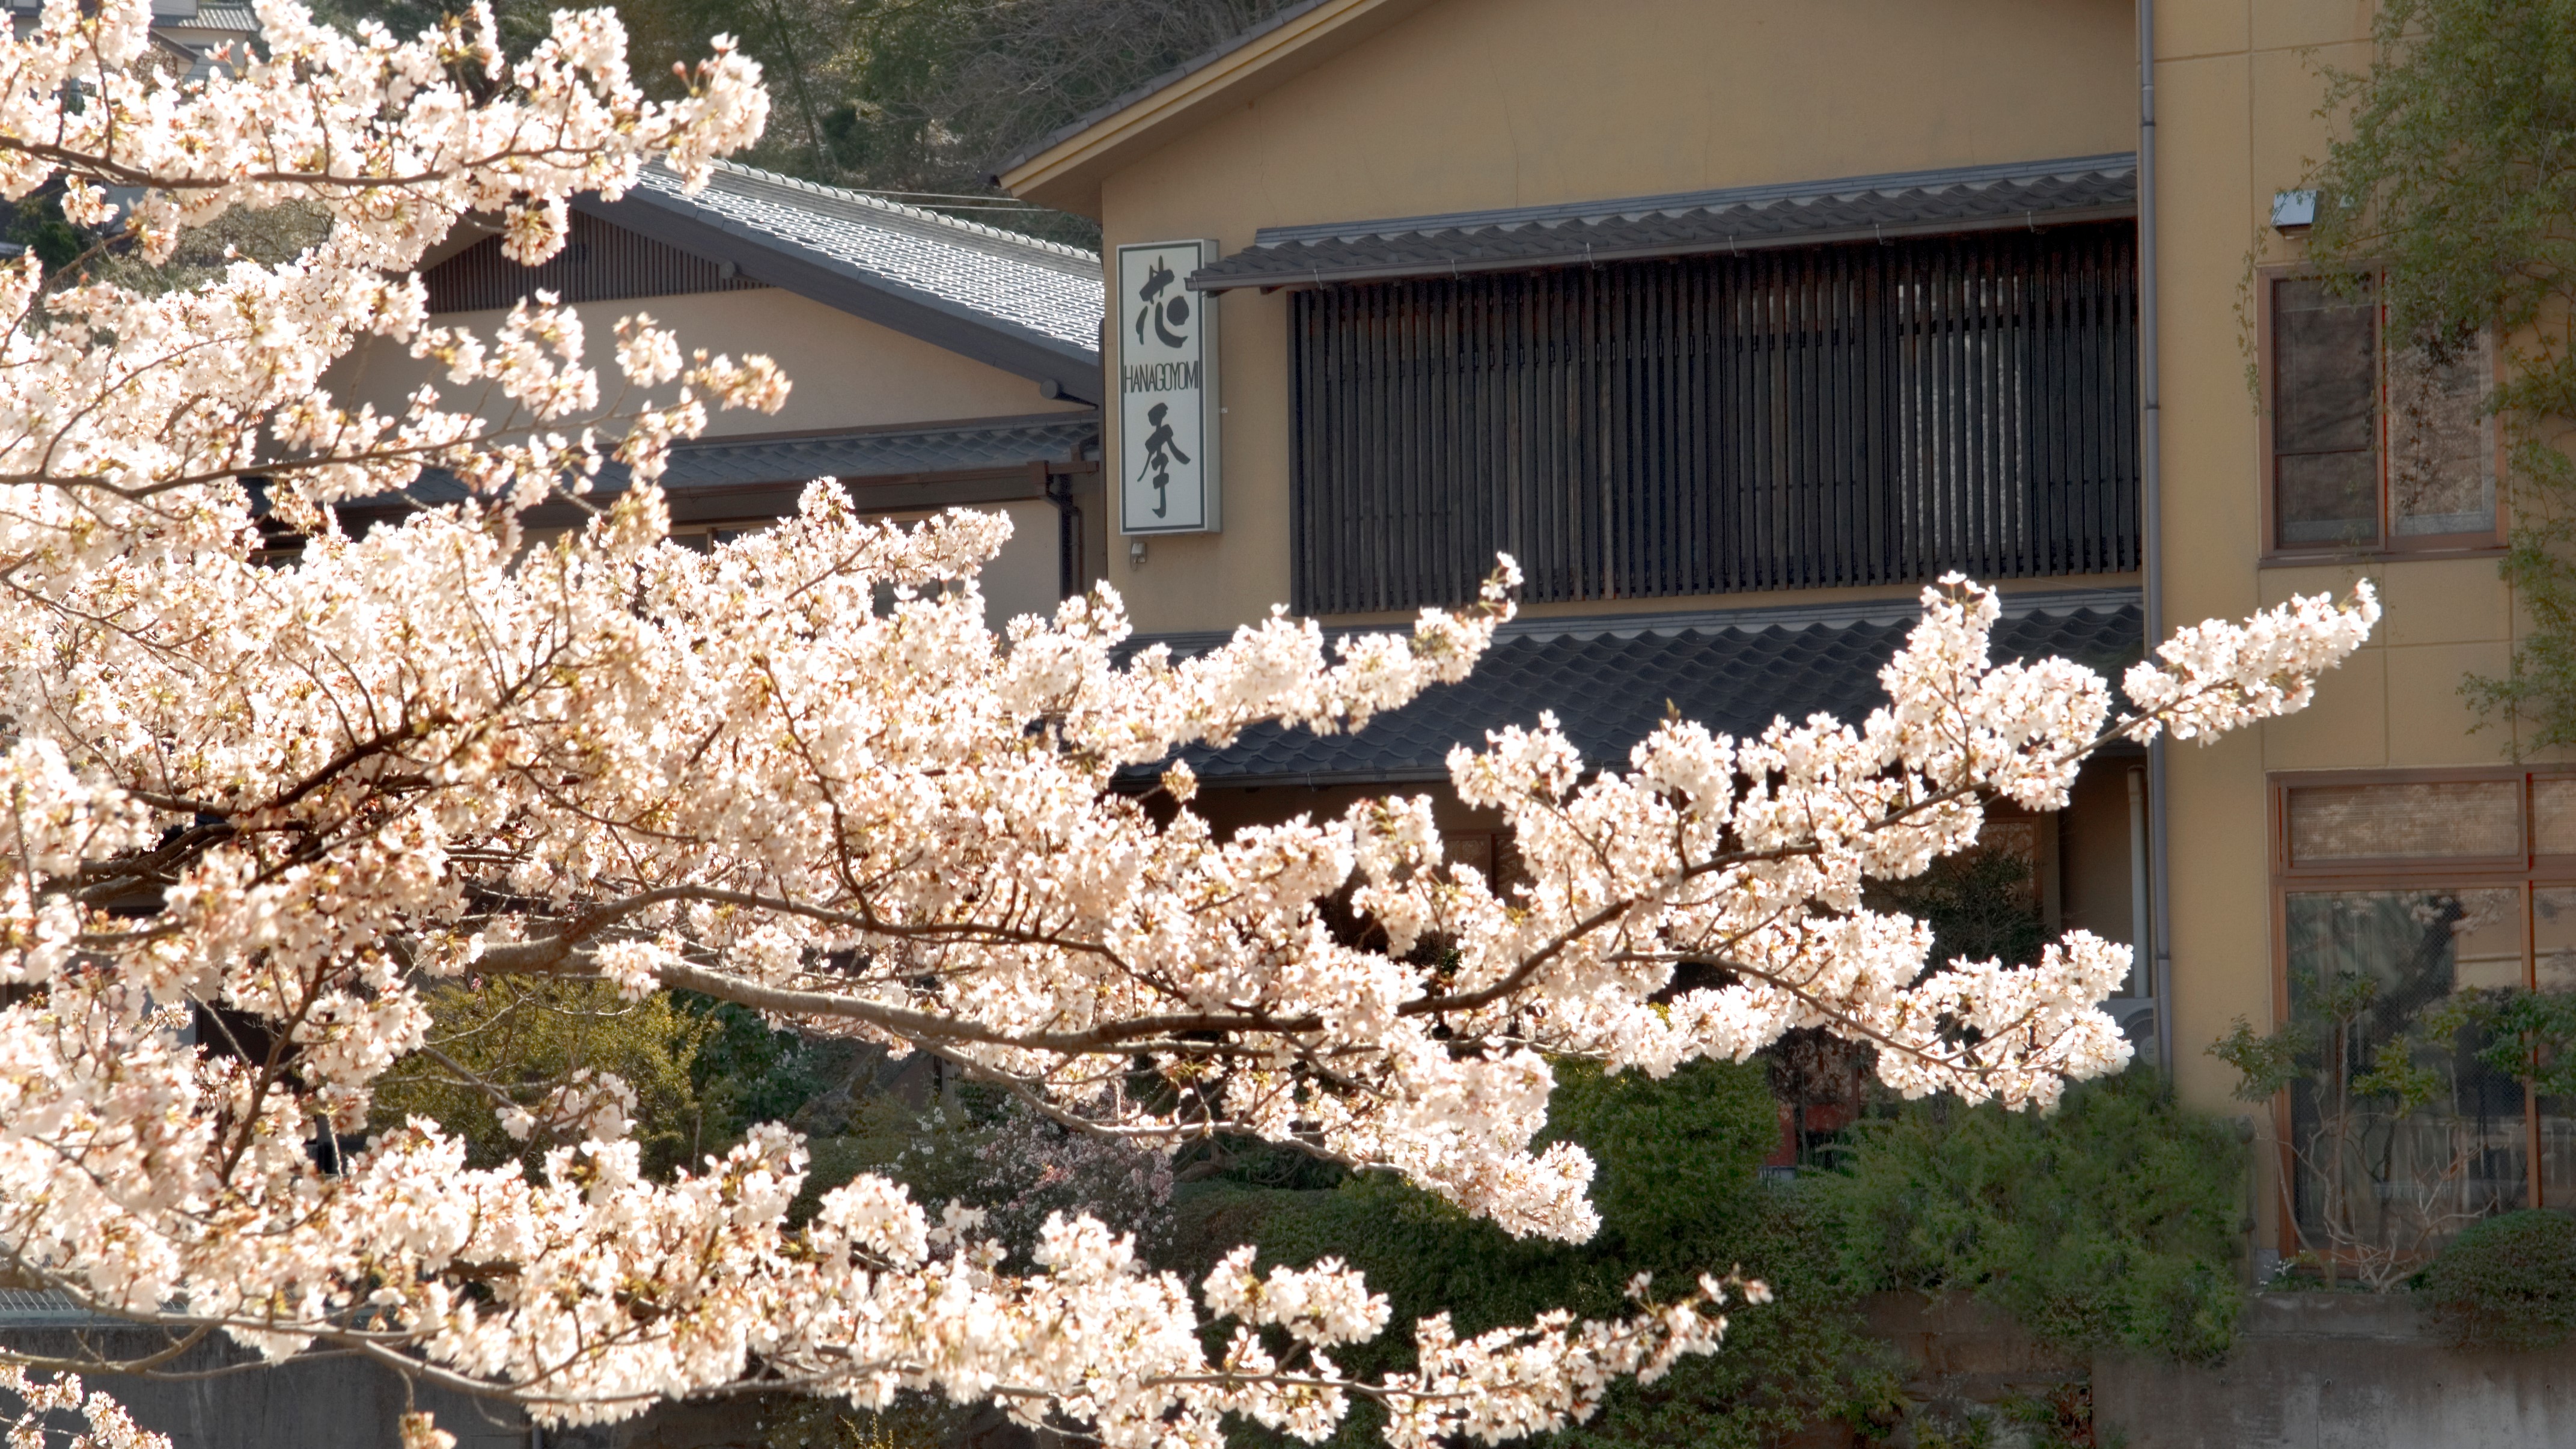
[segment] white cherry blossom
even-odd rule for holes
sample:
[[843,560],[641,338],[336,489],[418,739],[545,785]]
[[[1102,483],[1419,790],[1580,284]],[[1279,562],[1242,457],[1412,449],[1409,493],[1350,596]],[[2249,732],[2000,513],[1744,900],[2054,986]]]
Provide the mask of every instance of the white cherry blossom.
[[[36,1378],[14,1364],[0,1363],[0,1394],[15,1402],[15,1409],[0,1407],[0,1442],[13,1449],[135,1449],[172,1449],[166,1436],[136,1427],[124,1410],[103,1392],[85,1391],[82,1381],[75,1373]],[[76,1419],[80,1427],[72,1429],[66,1423]]]
[[[580,321],[539,298],[484,337],[427,325],[413,263],[470,211],[496,216],[523,260],[560,246],[570,194],[623,191],[651,163],[691,178],[757,132],[767,106],[753,67],[720,41],[679,102],[643,100],[606,12],[564,13],[528,60],[504,59],[484,11],[424,39],[332,33],[287,0],[261,0],[265,48],[210,81],[177,84],[143,64],[144,0],[53,1],[32,31],[0,42],[0,196],[63,180],[74,215],[101,220],[108,186],[143,188],[123,235],[149,256],[229,207],[317,203],[334,228],[303,257],[159,294],[0,264],[0,786],[0,1269],[106,1313],[285,1355],[334,1347],[564,1423],[624,1418],[668,1397],[792,1387],[877,1406],[907,1388],[998,1402],[1023,1420],[1080,1423],[1112,1445],[1218,1445],[1227,1414],[1321,1440],[1360,1396],[1385,1402],[1392,1443],[1507,1438],[1584,1417],[1612,1379],[1708,1350],[1761,1285],[1711,1277],[1611,1323],[1550,1317],[1461,1342],[1442,1317],[1415,1324],[1416,1370],[1360,1382],[1329,1355],[1386,1327],[1387,1306],[1337,1262],[1256,1275],[1238,1252],[1193,1293],[1091,1218],[1052,1220],[1026,1273],[960,1209],[936,1222],[887,1180],[862,1175],[791,1229],[805,1149],[776,1126],[669,1182],[644,1177],[623,1081],[567,1078],[508,1124],[547,1149],[541,1171],[469,1168],[459,1138],[416,1120],[325,1169],[311,1142],[367,1122],[377,1080],[424,1041],[423,984],[471,971],[699,991],[804,1027],[936,1054],[1058,1123],[1152,1147],[1245,1133],[1407,1178],[1518,1234],[1578,1241],[1594,1229],[1584,1153],[1541,1137],[1557,1058],[1658,1073],[1816,1025],[1872,1046],[1891,1086],[2037,1107],[2129,1055],[2099,1004],[2127,969],[2127,950],[2077,933],[2030,967],[1931,961],[1922,924],[1865,906],[1863,890],[1975,842],[1989,801],[2059,807],[2087,753],[2117,739],[2206,738],[2298,707],[2377,619],[2368,589],[2186,631],[2111,690],[2075,664],[1991,660],[1997,597],[1958,578],[1934,587],[1867,720],[1783,722],[1743,740],[1671,722],[1616,762],[1584,761],[1545,714],[1450,756],[1455,795],[1502,814],[1527,872],[1508,890],[1449,857],[1424,796],[1219,836],[1195,810],[1182,748],[1224,745],[1257,722],[1346,731],[1472,669],[1514,607],[1507,559],[1474,607],[1343,642],[1277,613],[1196,658],[1139,651],[1109,589],[988,632],[977,577],[1010,525],[964,511],[906,529],[865,521],[827,480],[775,529],[698,554],[670,544],[656,478],[662,452],[722,406],[777,407],[787,383],[765,359],[694,356],[639,316],[616,328],[614,385],[590,367]],[[331,362],[370,335],[403,343],[503,410],[452,411],[427,389],[396,417],[342,407],[323,386]],[[470,496],[351,537],[331,506],[410,484],[426,464],[448,469]],[[592,509],[585,527],[532,540],[526,508],[567,496]],[[1323,907],[1347,888],[1384,948],[1336,936]],[[612,458],[635,480],[612,500],[589,491]],[[305,535],[284,558],[262,525]]]

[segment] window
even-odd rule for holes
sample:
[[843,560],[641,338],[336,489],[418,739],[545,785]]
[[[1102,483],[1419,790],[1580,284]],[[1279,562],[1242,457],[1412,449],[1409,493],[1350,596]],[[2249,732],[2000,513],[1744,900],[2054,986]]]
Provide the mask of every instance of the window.
[[2311,1250],[2395,1270],[2418,1260],[2479,1217],[2533,1205],[2576,1209],[2576,1103],[2536,1094],[2525,1048],[2498,1035],[2501,1009],[2523,993],[2576,990],[2576,775],[2488,770],[2407,777],[2275,777],[2276,878],[2285,1028],[2275,1039],[2297,1058],[2283,1105],[2287,1237]]
[[1914,582],[1957,568],[1987,579],[2126,571],[2138,566],[2138,468],[2134,226],[2114,223],[1300,289],[1292,310],[1292,595],[1300,611],[1342,613],[1464,601],[1505,550],[1519,559],[1530,601],[1611,599]]
[[2494,542],[2497,526],[2491,446],[2483,412],[2490,364],[2484,338],[2442,351],[2422,344],[2388,347],[2380,298],[2366,281],[2354,292],[2314,278],[2278,277],[2269,284],[2271,401],[2268,417],[2273,540],[2276,551],[2452,547]]

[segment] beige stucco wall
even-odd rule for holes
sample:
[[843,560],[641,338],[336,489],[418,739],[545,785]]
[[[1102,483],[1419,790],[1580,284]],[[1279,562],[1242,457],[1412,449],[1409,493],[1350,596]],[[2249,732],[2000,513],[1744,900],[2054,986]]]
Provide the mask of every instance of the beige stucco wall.
[[2060,931],[2085,930],[2110,941],[2134,945],[2136,916],[2130,852],[2132,803],[2128,775],[2143,765],[2141,758],[2123,756],[2096,759],[2085,766],[2070,794],[2069,807],[2058,817]]
[[1056,508],[1046,501],[1021,501],[992,505],[990,510],[1005,514],[1013,524],[1013,536],[981,576],[988,626],[998,632],[1020,614],[1033,614],[1052,618],[1058,603],[1059,566],[1059,526]]
[[2369,647],[2322,683],[2310,711],[2204,749],[2185,745],[2173,753],[2171,808],[2176,1075],[2188,1101],[2230,1111],[2233,1075],[2205,1051],[2241,1015],[2259,1028],[2272,1024],[2276,994],[2265,776],[2287,770],[2495,765],[2513,752],[2509,729],[2485,729],[2459,692],[2464,676],[2501,672],[2509,656],[2517,615],[2491,551],[2437,559],[2359,558],[2331,565],[2261,566],[2261,419],[2247,382],[2253,269],[2299,262],[2301,247],[2267,226],[2272,193],[2295,185],[2326,143],[2321,67],[2365,65],[2371,8],[2364,0],[2159,0],[2156,64],[2160,134],[2163,428],[2168,618],[2177,624],[2278,603],[2297,593],[2344,592],[2365,576],[2379,588],[2387,616]]
[[[1440,0],[1355,49],[1130,163],[1103,184],[1102,217],[1107,244],[1210,235],[1237,249],[1261,226],[1430,213],[2130,150],[2134,145],[2135,26],[2128,0],[1630,0],[1612,7],[1557,0]],[[1224,534],[1155,537],[1141,569],[1115,546],[1110,571],[1145,629],[1203,628],[1246,621],[1288,595],[1287,297],[1235,291],[1222,299]]]
[[[778,415],[739,411],[712,414],[708,436],[932,422],[1078,409],[1082,404],[1042,399],[1032,381],[777,288],[592,303],[578,306],[592,363],[601,369],[604,395],[615,399],[614,328],[619,318],[643,312],[677,333],[685,350],[700,348],[737,357],[764,352],[778,362],[794,386]],[[325,380],[336,395],[351,403],[372,402],[381,410],[398,407],[424,381],[439,385],[452,407],[470,400],[439,378],[433,365],[411,358],[404,347],[379,340],[355,351]],[[488,338],[508,314],[495,310],[440,315],[439,324],[467,327]]]
[[[613,352],[615,323],[624,316],[645,312],[677,333],[684,348],[741,356],[765,352],[779,363],[794,384],[785,407],[775,415],[741,411],[713,413],[706,435],[713,437],[838,428],[931,423],[1081,409],[1083,404],[1042,400],[1033,382],[777,288],[584,304],[576,308],[585,329],[588,356],[602,371],[603,405],[630,414],[641,402],[618,399]],[[994,504],[1014,522],[1014,536],[983,574],[987,620],[997,631],[1020,612],[1053,613],[1059,581],[1057,514],[1049,502]],[[326,383],[342,400],[396,410],[421,383],[438,381],[450,407],[470,402],[402,348],[378,339],[345,358]],[[506,312],[441,314],[438,323],[471,328],[487,339]]]

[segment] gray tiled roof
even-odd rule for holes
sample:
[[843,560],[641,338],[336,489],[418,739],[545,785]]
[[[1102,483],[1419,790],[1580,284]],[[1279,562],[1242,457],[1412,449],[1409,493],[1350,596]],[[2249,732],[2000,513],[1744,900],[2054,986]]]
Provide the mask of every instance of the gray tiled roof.
[[79,1306],[66,1296],[58,1293],[14,1288],[0,1288],[0,1327],[77,1327],[119,1322]]
[[[1508,625],[1473,673],[1459,684],[1435,686],[1407,707],[1378,717],[1358,732],[1320,737],[1301,728],[1257,727],[1224,751],[1191,750],[1190,763],[1207,785],[1375,783],[1446,778],[1445,756],[1454,743],[1481,744],[1488,729],[1534,722],[1542,709],[1553,709],[1568,736],[1590,762],[1617,762],[1673,708],[1680,716],[1740,737],[1758,732],[1779,716],[1798,721],[1818,711],[1855,723],[1884,700],[1876,672],[1899,648],[1920,611],[1910,598],[1845,605],[1588,618],[1527,619]],[[2143,615],[2135,590],[2008,595],[1992,641],[1996,659],[2065,656],[2107,673],[2123,668],[2142,653]],[[1197,652],[1224,636],[1166,636],[1177,652]]]
[[663,481],[666,492],[754,483],[800,482],[827,475],[848,479],[1017,467],[1036,460],[1067,461],[1100,432],[1097,415],[1085,411],[1029,419],[951,424],[922,428],[884,428],[784,439],[701,440],[675,445]]
[[[717,496],[774,485],[797,485],[825,475],[851,481],[1011,470],[1037,461],[1064,462],[1095,453],[1100,424],[1096,412],[1081,411],[910,427],[883,427],[790,436],[700,439],[673,444],[662,484],[678,511],[691,499],[712,503]],[[400,511],[409,506],[434,506],[464,499],[463,487],[444,469],[430,469],[399,495],[378,495],[342,506],[343,516]],[[630,476],[622,465],[604,465],[597,486],[602,494],[623,489]],[[792,512],[791,493],[755,500]]]
[[2136,196],[2136,157],[2122,154],[1398,219],[1263,228],[1249,247],[1197,271],[1187,285],[1202,291],[1498,270],[1960,231],[2132,215]]
[[630,196],[685,213],[764,246],[783,249],[867,283],[1096,355],[1103,312],[1103,276],[1098,255],[869,196],[727,163],[718,163],[713,181],[694,197],[686,195],[677,176],[663,168],[649,169]]
[[259,30],[259,23],[252,7],[204,5],[200,7],[194,16],[175,24],[215,30],[230,30],[248,33]]

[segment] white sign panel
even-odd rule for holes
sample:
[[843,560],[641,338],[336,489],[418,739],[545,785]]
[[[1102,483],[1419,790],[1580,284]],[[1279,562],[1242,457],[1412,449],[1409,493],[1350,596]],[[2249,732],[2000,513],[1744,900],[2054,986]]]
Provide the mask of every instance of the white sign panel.
[[1187,291],[1185,278],[1219,256],[1213,239],[1119,246],[1111,313],[1118,359],[1121,531],[1128,534],[1216,531],[1220,528],[1216,364],[1215,296]]

